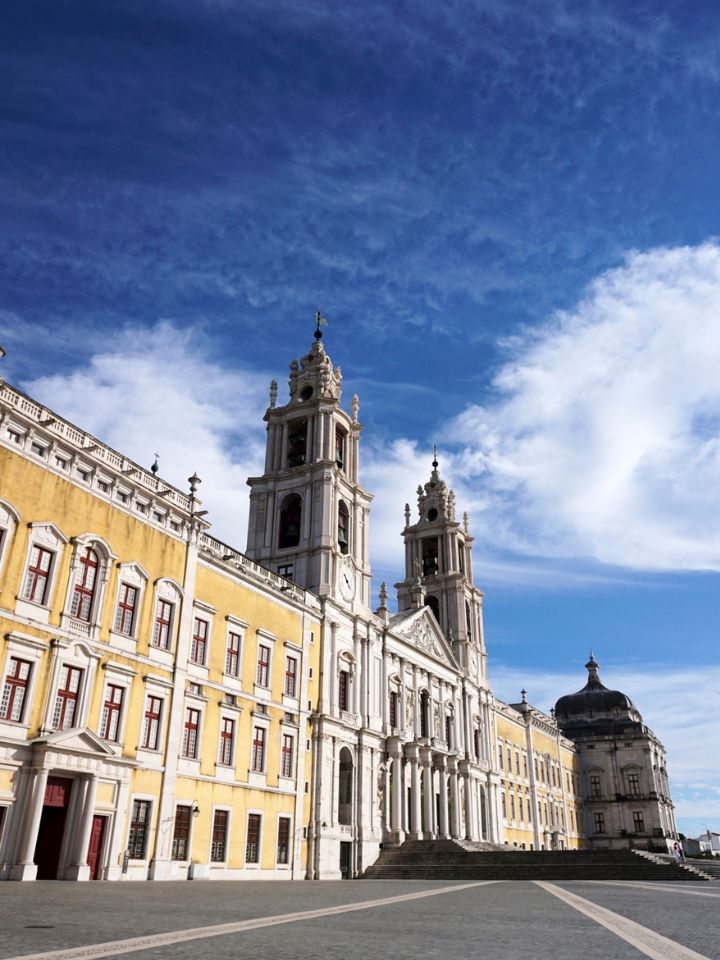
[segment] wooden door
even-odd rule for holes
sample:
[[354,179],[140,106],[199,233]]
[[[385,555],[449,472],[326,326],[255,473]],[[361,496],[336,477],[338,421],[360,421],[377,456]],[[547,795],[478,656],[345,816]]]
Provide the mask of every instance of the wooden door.
[[103,844],[106,822],[107,817],[96,815],[93,818],[87,858],[87,862],[90,869],[90,879],[95,880],[99,879],[102,866],[102,854]]

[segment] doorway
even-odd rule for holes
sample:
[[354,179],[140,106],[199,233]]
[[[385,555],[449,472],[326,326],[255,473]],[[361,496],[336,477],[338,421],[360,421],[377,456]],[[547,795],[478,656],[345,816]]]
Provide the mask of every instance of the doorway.
[[103,844],[107,819],[105,816],[94,815],[93,818],[90,838],[87,857],[87,861],[90,871],[90,880],[99,880],[102,866],[102,858]]
[[66,778],[48,777],[34,856],[34,860],[37,865],[37,879],[56,879],[65,829],[65,825],[73,781]]
[[351,861],[352,843],[347,841],[340,841],[340,870],[342,879],[351,879]]

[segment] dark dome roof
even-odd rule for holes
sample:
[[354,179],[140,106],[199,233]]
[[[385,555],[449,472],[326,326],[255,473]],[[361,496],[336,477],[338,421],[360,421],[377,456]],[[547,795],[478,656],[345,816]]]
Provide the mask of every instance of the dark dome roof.
[[561,697],[555,704],[555,716],[558,721],[581,715],[600,716],[618,711],[625,713],[629,712],[638,713],[637,709],[632,702],[629,697],[619,691],[610,690],[603,685],[599,678],[599,665],[592,655],[586,665],[589,672],[588,682],[583,689],[575,693]]

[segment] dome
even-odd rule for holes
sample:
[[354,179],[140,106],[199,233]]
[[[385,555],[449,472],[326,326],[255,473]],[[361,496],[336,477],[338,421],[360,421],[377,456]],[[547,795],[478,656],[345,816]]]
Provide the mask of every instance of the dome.
[[563,721],[570,722],[583,718],[590,721],[594,718],[600,719],[621,714],[632,714],[634,719],[639,717],[638,711],[628,696],[620,692],[606,688],[599,679],[599,665],[591,653],[587,666],[589,674],[588,681],[580,691],[560,698],[555,705],[555,718],[562,727]]

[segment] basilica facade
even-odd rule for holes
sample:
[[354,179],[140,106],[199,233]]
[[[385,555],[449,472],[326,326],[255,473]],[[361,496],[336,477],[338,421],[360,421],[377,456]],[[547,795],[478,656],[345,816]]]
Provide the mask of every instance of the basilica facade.
[[[195,477],[185,493],[3,382],[0,394],[0,610],[2,689],[0,704],[0,876],[4,878],[128,879],[357,877],[376,860],[382,845],[437,838],[522,849],[567,849],[613,841],[660,848],[676,837],[667,780],[652,771],[665,762],[660,743],[634,716],[616,714],[613,729],[579,723],[597,704],[559,701],[553,718],[522,699],[509,705],[494,696],[488,681],[482,594],[474,582],[471,531],[434,459],[404,514],[405,569],[392,610],[385,583],[373,598],[370,562],[370,494],[361,486],[359,400],[342,405],[342,372],[331,364],[319,328],[308,352],[290,367],[289,394],[283,403],[273,381],[266,417],[267,444],[263,475],[250,478],[248,542],[244,553],[212,537]],[[612,753],[623,742],[636,744],[626,755],[627,813],[600,820],[594,791],[599,769],[608,804]]]

